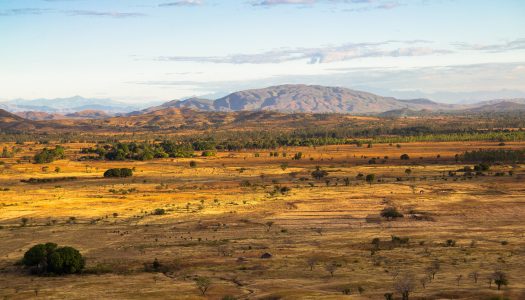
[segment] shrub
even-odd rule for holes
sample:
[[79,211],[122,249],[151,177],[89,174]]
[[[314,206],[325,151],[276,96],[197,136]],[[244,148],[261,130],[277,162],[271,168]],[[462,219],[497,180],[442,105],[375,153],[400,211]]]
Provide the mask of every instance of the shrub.
[[216,152],[211,150],[205,150],[207,151],[203,151],[202,154],[203,157],[209,157],[216,156]]
[[410,158],[408,154],[402,154],[400,157],[401,160],[409,160]]
[[198,164],[194,161],[190,161],[189,164],[189,165],[191,168],[195,168],[197,165]]
[[397,208],[393,207],[387,207],[382,210],[380,214],[381,216],[390,220],[403,217],[403,214],[398,211]]
[[368,182],[370,185],[374,182],[375,178],[375,174],[368,174],[365,179],[367,183]]
[[158,208],[154,210],[152,214],[155,215],[164,215],[166,213],[165,209],[159,208]]
[[43,274],[47,273],[60,275],[77,273],[81,272],[85,265],[85,261],[79,251],[72,247],[58,247],[58,245],[54,243],[47,243],[45,244],[39,244],[32,247],[25,253],[21,263],[27,267],[31,267],[33,272],[37,274]]
[[57,159],[61,159],[65,158],[64,148],[58,145],[54,148],[56,149],[51,149],[45,148],[34,156],[34,162],[38,164],[50,163]]
[[133,173],[132,169],[126,168],[111,168],[113,169],[108,169],[108,170],[104,172],[104,177],[109,178],[115,178],[130,177],[134,174]]
[[316,167],[316,170],[311,173],[311,176],[316,179],[319,180],[328,175],[328,172],[324,170],[321,170],[320,167]]

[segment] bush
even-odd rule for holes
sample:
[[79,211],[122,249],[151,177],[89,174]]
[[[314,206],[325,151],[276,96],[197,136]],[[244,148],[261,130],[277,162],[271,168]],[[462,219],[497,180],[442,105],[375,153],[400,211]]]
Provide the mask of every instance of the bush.
[[216,152],[211,150],[205,150],[207,151],[203,151],[202,154],[203,157],[207,157],[216,156]]
[[65,158],[65,152],[64,154],[65,149],[61,146],[57,145],[55,149],[51,149],[45,148],[34,156],[34,162],[38,164],[50,163],[57,159],[61,159]]
[[30,267],[32,272],[36,274],[46,274],[46,273],[59,275],[66,274],[80,273],[83,269],[85,265],[85,261],[79,251],[72,247],[58,247],[58,245],[53,243],[48,243],[44,244],[38,244],[29,249],[24,255],[21,263],[27,267]]
[[133,173],[132,169],[126,168],[114,168],[112,169],[108,169],[108,170],[104,172],[104,177],[109,178],[115,178],[130,177],[134,174]]
[[390,220],[392,219],[401,218],[403,217],[403,213],[402,215],[395,207],[387,207],[382,210],[380,214],[381,216]]
[[154,210],[153,215],[162,215],[166,214],[166,213],[165,209],[159,208],[158,208]]
[[368,182],[370,185],[374,182],[375,178],[375,174],[368,174],[365,179],[367,183]]
[[410,158],[408,154],[402,154],[400,157],[401,160],[409,160]]
[[316,170],[311,173],[311,176],[316,179],[319,180],[328,175],[328,172],[324,170],[321,170],[320,167],[316,167]]

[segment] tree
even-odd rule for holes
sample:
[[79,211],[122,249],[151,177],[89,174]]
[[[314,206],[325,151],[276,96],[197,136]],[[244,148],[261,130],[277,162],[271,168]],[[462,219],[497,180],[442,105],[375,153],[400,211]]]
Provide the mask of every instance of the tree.
[[479,277],[479,273],[478,271],[474,271],[470,273],[469,276],[471,278],[474,280],[474,283],[477,283]]
[[340,266],[340,264],[335,261],[333,261],[326,264],[325,265],[325,270],[330,273],[331,277],[333,277],[335,272]]
[[402,299],[404,300],[408,300],[409,298],[409,294],[415,290],[415,276],[412,274],[408,273],[400,277],[395,281],[394,286],[395,290],[402,294]]
[[113,168],[105,171],[103,176],[106,178],[119,178],[130,177],[134,174],[133,173],[132,169],[126,168]]
[[189,164],[189,165],[191,168],[195,168],[197,165],[198,164],[194,161],[190,161]]
[[405,168],[405,173],[407,176],[411,174],[412,172],[412,170],[408,168],[406,170]]
[[57,244],[51,243],[47,243],[45,244],[38,244],[29,249],[24,255],[22,260],[22,264],[28,267],[31,267],[33,272],[37,274],[41,274],[48,273],[60,275],[63,274],[72,274],[81,272],[85,265],[85,261],[79,251],[72,247],[58,247]]
[[195,282],[197,286],[197,287],[204,297],[205,294],[208,290],[211,285],[211,281],[209,278],[200,276],[195,279]]
[[375,174],[368,174],[365,179],[367,183],[368,182],[370,185],[374,182],[375,178]]
[[85,267],[85,262],[82,256],[79,251],[72,247],[60,247],[55,250],[49,257],[48,264],[48,269],[51,273],[58,274],[68,274],[79,273]]
[[56,149],[51,149],[45,148],[43,149],[34,156],[34,162],[38,164],[50,163],[57,159],[61,159],[65,158],[65,150],[62,146],[58,145],[54,148]]
[[267,228],[268,233],[269,232],[274,223],[273,221],[267,221],[265,224]]
[[459,287],[461,279],[463,278],[463,275],[457,275],[456,278],[458,288]]
[[311,175],[314,179],[319,180],[323,178],[328,175],[328,172],[324,170],[321,170],[319,166],[317,166],[315,170],[311,173]]
[[402,218],[403,216],[403,214],[398,211],[396,207],[386,207],[380,212],[381,217],[387,218],[388,220],[392,220],[398,218]]
[[319,261],[319,257],[317,255],[313,255],[307,258],[307,264],[309,267],[311,272],[315,266]]
[[401,160],[409,160],[410,158],[408,154],[402,154],[400,157]]
[[497,289],[500,290],[502,285],[507,286],[508,284],[507,274],[501,271],[496,271],[492,274],[492,278],[494,282],[497,286]]

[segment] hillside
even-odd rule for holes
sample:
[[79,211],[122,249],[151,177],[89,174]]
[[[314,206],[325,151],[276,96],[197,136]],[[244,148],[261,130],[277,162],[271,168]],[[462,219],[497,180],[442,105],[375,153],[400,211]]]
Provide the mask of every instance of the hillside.
[[272,110],[284,112],[345,113],[378,113],[391,110],[405,108],[418,109],[423,108],[421,104],[400,101],[391,97],[384,97],[365,92],[357,91],[345,88],[304,85],[282,85],[267,88],[250,90],[233,93],[214,102],[214,109],[220,111],[261,110]]
[[402,109],[420,110],[424,109],[433,110],[448,110],[455,109],[455,105],[437,103],[426,99],[400,100],[390,97],[383,97],[370,93],[338,87],[329,87],[314,85],[282,85],[236,92],[215,100],[192,98],[181,101],[175,100],[167,102],[159,106],[149,108],[139,112],[129,114],[134,115],[170,108],[189,108],[202,111],[256,111],[267,110],[288,113],[340,113],[367,114],[380,113],[393,110]]
[[500,112],[502,112],[525,111],[525,102],[523,103],[519,103],[508,101],[503,101],[499,102],[490,102],[490,104],[487,104],[466,110],[466,111],[471,112],[477,113],[482,112],[486,113],[493,112],[495,113]]

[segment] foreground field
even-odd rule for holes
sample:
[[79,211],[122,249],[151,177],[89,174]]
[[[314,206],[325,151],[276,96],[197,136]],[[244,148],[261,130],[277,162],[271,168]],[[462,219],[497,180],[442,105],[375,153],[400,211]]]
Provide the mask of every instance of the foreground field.
[[[447,174],[466,166],[456,162],[455,155],[471,149],[502,147],[493,142],[479,143],[416,143],[396,145],[381,144],[368,148],[353,145],[278,149],[278,157],[270,156],[269,151],[220,152],[214,157],[183,159],[159,159],[141,162],[79,161],[78,151],[86,144],[66,144],[68,159],[42,165],[26,163],[21,158],[35,153],[42,145],[25,144],[19,154],[0,167],[0,296],[9,299],[24,299],[32,297],[98,299],[141,299],[148,298],[197,299],[201,298],[220,299],[228,294],[238,298],[271,299],[383,299],[385,293],[394,293],[395,299],[402,299],[393,284],[408,273],[414,276],[414,290],[410,295],[410,299],[490,299],[494,296],[525,300],[525,240],[525,171],[521,165],[496,165],[482,176],[464,176],[460,171],[454,177]],[[49,241],[78,248],[87,259],[86,274],[62,277],[31,277],[15,264],[32,245]],[[135,168],[134,177],[125,179],[109,179],[101,177],[104,171],[114,167]],[[486,278],[496,270],[505,271],[509,283],[500,290]],[[405,217],[389,221],[378,215],[386,207],[396,207]],[[212,285],[202,296],[194,281],[198,275],[209,278]],[[50,183],[23,183],[30,178],[62,178]],[[329,174],[317,181],[310,174],[318,166]],[[506,143],[505,149],[523,149],[525,143]],[[439,264],[433,279],[429,271],[437,260]],[[375,174],[375,181],[367,183],[364,179],[367,174]],[[296,152],[302,152],[302,160],[291,160]],[[161,265],[156,270],[151,267],[156,258]],[[400,160],[401,154],[409,154],[410,160]],[[375,156],[376,164],[369,163]]]

